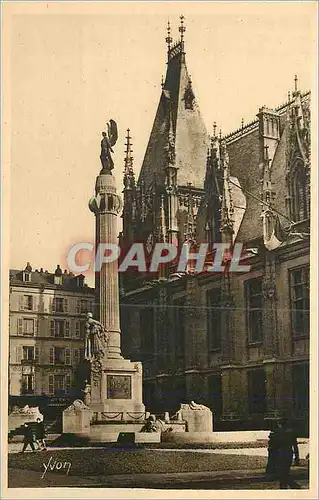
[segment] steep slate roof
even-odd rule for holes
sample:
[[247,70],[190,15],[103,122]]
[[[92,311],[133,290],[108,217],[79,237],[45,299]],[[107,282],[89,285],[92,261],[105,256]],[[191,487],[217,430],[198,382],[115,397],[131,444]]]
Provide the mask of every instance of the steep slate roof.
[[[246,211],[237,236],[237,241],[243,242],[255,239],[262,236],[262,220],[260,216],[262,212],[261,202],[244,192],[246,191],[261,199],[262,161],[263,153],[260,141],[258,120],[256,120],[242,129],[234,132],[225,137],[227,144],[227,149],[229,156],[230,171],[231,175],[237,177],[246,197]],[[287,215],[285,200],[285,195],[287,194],[286,181],[286,165],[287,145],[289,130],[287,119],[287,114],[289,111],[289,103],[276,108],[280,116],[280,138],[273,159],[271,167],[271,176],[272,188],[275,194],[273,203],[273,207],[281,213]],[[302,107],[309,106],[310,93],[308,92],[302,95]],[[288,221],[283,217],[279,217],[285,226]]]
[[[209,145],[208,135],[192,90],[190,78],[188,74],[183,49],[184,45],[180,42],[171,48],[168,54],[167,72],[153,126],[146,151],[138,182],[144,179],[146,188],[153,182],[155,176],[157,185],[164,185],[165,177],[165,168],[167,164],[165,148],[168,142],[169,127],[171,118],[175,142],[176,167],[178,167],[177,182],[178,186],[185,186],[190,183],[199,188],[203,188],[205,178],[207,149]],[[190,105],[185,102],[191,100]]]
[[[54,279],[55,273],[51,273],[47,271],[31,271],[31,281],[23,281],[23,271],[21,270],[11,269],[9,272],[10,281],[10,285],[23,286],[23,287],[36,288],[42,287],[50,289],[55,289],[59,290],[77,292],[83,294],[94,294],[94,289],[87,286],[84,282],[84,276],[82,275],[75,276],[74,274],[64,272],[62,275],[62,285],[58,285],[54,283]],[[83,277],[83,286],[79,286],[77,280],[78,277]]]

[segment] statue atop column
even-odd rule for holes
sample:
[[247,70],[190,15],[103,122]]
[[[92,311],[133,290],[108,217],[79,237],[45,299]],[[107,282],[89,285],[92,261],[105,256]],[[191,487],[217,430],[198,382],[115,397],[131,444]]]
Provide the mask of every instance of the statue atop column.
[[85,336],[85,359],[91,360],[92,358],[98,359],[104,356],[105,350],[107,348],[109,336],[107,329],[98,321],[93,319],[93,315],[89,312],[86,319],[85,328],[86,333]]
[[114,153],[112,148],[115,144],[117,142],[118,136],[117,123],[111,118],[108,124],[107,122],[107,133],[102,131],[101,151],[100,158],[102,166],[102,170],[101,173],[111,174],[111,171],[114,167],[114,163],[110,153]]

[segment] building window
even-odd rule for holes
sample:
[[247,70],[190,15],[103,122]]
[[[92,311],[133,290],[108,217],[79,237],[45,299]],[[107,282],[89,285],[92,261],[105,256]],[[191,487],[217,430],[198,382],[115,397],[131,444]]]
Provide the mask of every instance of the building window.
[[73,355],[73,361],[75,366],[77,366],[79,363],[79,359],[80,353],[78,348],[76,348],[75,350],[74,348]]
[[71,385],[71,379],[70,375],[62,375],[58,374],[56,375],[49,375],[49,394],[53,394],[57,396],[63,396],[69,392]]
[[297,364],[292,366],[292,372],[293,394],[293,408],[299,412],[309,411],[309,363],[304,363],[302,364]]
[[77,302],[77,311],[75,311],[79,314],[85,314],[89,312],[93,312],[93,303],[91,300],[87,299],[79,299]]
[[308,195],[308,191],[306,170],[303,162],[299,161],[293,167],[291,182],[291,211],[292,219],[296,222],[309,218]]
[[49,364],[67,365],[71,365],[71,351],[69,348],[55,347],[51,347],[50,350]]
[[184,361],[185,355],[185,311],[186,313],[185,304],[185,296],[173,301],[173,320],[175,336],[174,335],[175,341],[175,354],[176,360]]
[[220,288],[215,288],[207,291],[207,326],[209,345],[209,349],[220,349],[221,341],[221,295]]
[[145,304],[140,311],[140,321],[141,343],[141,349],[143,353],[144,357],[152,357],[154,354],[154,309],[152,304]]
[[20,324],[22,324],[22,334],[25,336],[34,336],[35,332],[35,324],[34,319],[28,319],[24,318],[21,322]]
[[24,394],[33,394],[34,392],[34,375],[32,374],[25,374],[23,375],[22,376],[22,384],[21,393]]
[[292,334],[294,336],[308,336],[310,327],[310,301],[309,286],[310,282],[309,273],[309,265],[290,271],[290,280],[291,300]]
[[33,296],[31,295],[24,295],[20,297],[20,310],[31,311],[33,310]]
[[212,410],[217,417],[221,417],[222,413],[222,379],[221,374],[215,374],[208,377],[208,381],[209,395],[210,406]]
[[266,376],[264,369],[257,369],[249,372],[248,373],[249,402],[249,408],[250,414],[262,414],[266,413],[267,409],[267,405]]
[[30,346],[23,346],[22,355],[23,362],[24,361],[33,361],[35,358],[35,348]]
[[68,300],[64,298],[60,297],[54,297],[52,303],[52,312],[61,313],[66,313],[68,310]]
[[263,338],[263,307],[262,284],[262,278],[256,278],[245,282],[245,287],[246,303],[247,311],[248,341],[252,343],[257,342],[262,342]]
[[69,321],[61,320],[52,320],[51,323],[51,335],[52,337],[61,338],[66,338],[70,337],[70,332]]

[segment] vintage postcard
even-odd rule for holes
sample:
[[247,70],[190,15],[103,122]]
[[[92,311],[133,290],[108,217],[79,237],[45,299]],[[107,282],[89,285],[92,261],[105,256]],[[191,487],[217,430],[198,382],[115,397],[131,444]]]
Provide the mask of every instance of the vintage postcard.
[[317,386],[317,179],[318,89],[317,84],[318,2],[6,2],[2,3],[2,417],[2,498],[315,498],[317,493]]

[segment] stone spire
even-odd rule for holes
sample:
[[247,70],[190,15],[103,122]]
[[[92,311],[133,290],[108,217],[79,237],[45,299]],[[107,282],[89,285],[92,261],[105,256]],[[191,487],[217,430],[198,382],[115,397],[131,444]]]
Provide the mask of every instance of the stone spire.
[[133,167],[132,144],[131,142],[130,129],[127,129],[125,148],[124,169],[124,174],[123,181],[124,187],[123,192],[124,200],[122,217],[123,221],[123,229],[121,241],[121,244],[128,245],[132,244],[134,240],[136,216],[136,188],[135,177]]
[[194,213],[194,205],[192,192],[191,187],[191,183],[189,183],[188,186],[189,190],[188,194],[188,198],[187,209],[188,209],[187,214],[184,232],[184,239],[187,241],[195,241],[196,237],[196,225]]
[[216,134],[216,130],[217,126],[215,121],[213,127],[213,133],[211,140],[210,148],[208,149],[206,169],[205,186],[205,203],[206,219],[205,230],[207,243],[212,244],[215,242],[219,242],[221,237],[220,228],[221,205],[223,181],[223,176],[220,159],[220,154],[219,139]]
[[222,187],[221,214],[221,228],[222,238],[223,242],[232,244],[233,234],[233,217],[234,211],[231,193],[230,183],[229,168],[229,159],[226,145],[226,141],[222,141],[220,145],[220,152],[223,184]]
[[271,206],[274,196],[272,188],[271,177],[271,170],[270,166],[271,164],[271,160],[269,157],[269,147],[267,144],[264,148],[264,157],[263,168],[262,191],[262,200],[268,205],[263,205],[263,211],[268,210]]
[[180,36],[180,41],[183,54],[184,52],[184,34],[186,30],[186,28],[184,24],[185,17],[182,15],[180,17],[180,24],[179,28]]
[[130,129],[127,129],[127,133],[125,146],[126,148],[125,152],[124,167],[124,176],[123,180],[124,188],[124,192],[129,190],[133,190],[135,187],[135,177],[133,167],[132,144],[131,142]]
[[160,225],[159,238],[161,242],[166,242],[167,235],[166,230],[165,210],[165,202],[163,193],[161,197],[160,216]]
[[162,87],[161,95],[141,170],[147,188],[152,184],[154,172],[157,179],[157,185],[164,187],[166,178],[167,156],[165,150],[173,134],[175,142],[175,164],[178,168],[178,175],[177,184],[186,187],[189,181],[196,188],[203,188],[205,173],[206,154],[209,143],[207,132],[199,111],[192,85],[186,66],[184,47],[185,43],[184,38],[185,30],[184,17],[182,16],[179,27],[180,39],[174,44],[171,35],[171,28],[169,23],[166,40],[168,52],[167,71]]
[[170,22],[168,19],[167,30],[167,35],[166,40],[165,38],[167,45],[168,53],[168,55],[171,49],[171,45],[173,40],[171,36],[171,31]]

